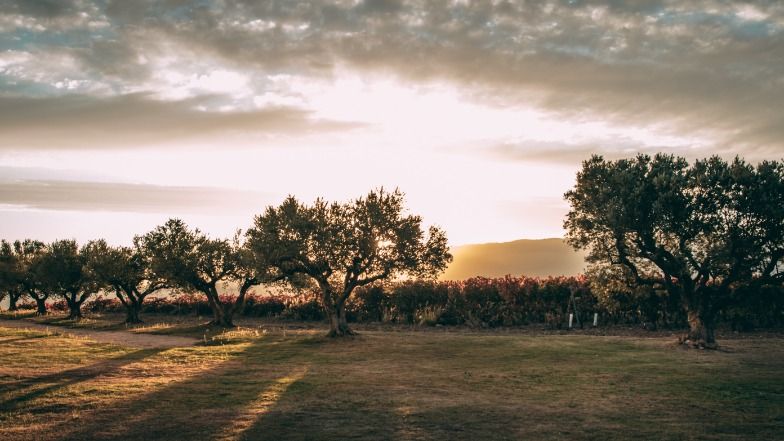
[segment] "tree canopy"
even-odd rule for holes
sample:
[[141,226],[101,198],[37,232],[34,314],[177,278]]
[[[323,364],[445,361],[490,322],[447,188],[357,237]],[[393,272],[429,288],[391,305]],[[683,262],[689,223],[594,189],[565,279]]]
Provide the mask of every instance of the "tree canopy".
[[134,241],[134,247],[114,247],[107,244],[105,240],[101,239],[89,242],[86,246],[88,258],[87,265],[99,283],[104,287],[112,290],[126,309],[126,323],[141,323],[139,315],[144,300],[147,296],[168,286],[166,279],[153,271],[149,262],[153,257],[145,254],[145,249],[141,247],[138,240]]
[[[243,249],[239,234],[232,240],[210,238],[197,229],[191,229],[180,219],[171,219],[163,225],[157,227],[152,231],[135,239],[137,246],[145,256],[149,256],[149,270],[166,280],[174,287],[189,291],[197,291],[206,295],[214,315],[213,323],[222,326],[233,326],[232,316],[243,305],[247,291],[252,287],[262,282],[255,267],[248,261],[250,254]],[[239,296],[233,300],[220,296],[218,286],[222,283],[234,283],[239,285]]]
[[572,207],[565,222],[568,242],[575,247],[589,250],[588,260],[595,266],[610,266],[630,282],[641,285],[658,285],[680,298],[687,312],[690,325],[689,341],[703,345],[715,345],[714,319],[733,285],[754,280],[781,280],[780,266],[784,255],[784,166],[778,162],[765,161],[755,167],[738,158],[730,163],[716,157],[696,161],[692,166],[683,158],[660,154],[653,157],[641,154],[635,158],[609,161],[597,155],[584,162],[575,187],[564,195]]
[[89,297],[97,292],[99,287],[97,282],[89,270],[87,265],[90,249],[86,247],[79,248],[75,240],[58,240],[49,245],[45,253],[40,257],[40,261],[36,267],[36,276],[47,290],[52,294],[65,300],[70,310],[68,319],[78,319],[82,318],[81,306]]
[[329,203],[319,198],[311,205],[302,204],[291,195],[278,207],[268,207],[264,214],[256,216],[253,227],[247,231],[248,242],[258,268],[290,281],[303,276],[310,278],[319,288],[323,305],[330,317],[331,335],[338,336],[353,333],[347,325],[345,303],[355,288],[394,276],[432,277],[444,270],[451,259],[444,231],[436,227],[430,227],[427,236],[423,230],[421,217],[404,213],[404,194],[398,190],[391,192],[380,189],[348,203]]
[[12,244],[4,240],[0,241],[0,301],[7,297],[9,300],[9,310],[16,310],[18,301],[24,293],[22,282],[24,275],[19,256]]

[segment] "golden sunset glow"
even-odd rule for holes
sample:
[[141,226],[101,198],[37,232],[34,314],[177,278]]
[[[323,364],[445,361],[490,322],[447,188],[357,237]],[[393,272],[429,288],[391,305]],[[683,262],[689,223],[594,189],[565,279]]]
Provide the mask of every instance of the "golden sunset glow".
[[730,157],[740,153],[751,161],[782,156],[781,59],[772,40],[780,37],[784,21],[782,6],[704,2],[601,6],[580,2],[423,2],[388,1],[282,4],[275,8],[235,1],[172,9],[83,1],[48,10],[16,6],[0,14],[0,89],[0,236],[9,239],[74,237],[83,242],[99,235],[120,244],[176,215],[212,234],[221,237],[248,226],[254,214],[292,194],[302,199],[348,200],[378,186],[404,190],[411,210],[445,229],[452,245],[563,236],[564,197],[581,162],[595,152],[613,158],[662,151],[694,158],[715,154]]

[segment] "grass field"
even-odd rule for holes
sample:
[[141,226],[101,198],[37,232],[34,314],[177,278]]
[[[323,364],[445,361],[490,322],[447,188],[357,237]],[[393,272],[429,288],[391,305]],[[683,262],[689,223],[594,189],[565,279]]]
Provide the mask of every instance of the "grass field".
[[133,349],[50,333],[0,328],[0,440],[54,439],[109,439],[124,440],[175,439],[267,440],[402,439],[464,440],[545,439],[783,439],[784,431],[784,339],[771,335],[722,340],[723,351],[684,350],[672,344],[672,339],[576,335],[532,335],[509,333],[410,331],[366,331],[354,339],[332,340],[321,337],[325,329],[259,333],[238,331],[197,346],[167,349]]

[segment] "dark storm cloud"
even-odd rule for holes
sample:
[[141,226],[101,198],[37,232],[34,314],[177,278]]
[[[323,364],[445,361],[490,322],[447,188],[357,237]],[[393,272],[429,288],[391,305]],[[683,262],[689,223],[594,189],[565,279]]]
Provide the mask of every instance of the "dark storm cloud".
[[230,214],[244,214],[248,212],[249,207],[263,207],[271,202],[270,196],[261,193],[206,187],[159,186],[155,185],[97,182],[61,181],[52,180],[4,181],[0,180],[0,203],[30,208],[51,210],[88,211],[111,211],[145,213],[200,213],[225,215]]
[[16,13],[33,17],[50,18],[66,15],[76,10],[74,1],[62,0],[25,0],[21,1],[7,0],[0,0],[0,10],[4,13]]
[[[117,0],[100,9],[100,19],[110,22],[112,34],[76,48],[64,43],[61,50],[70,50],[101,81],[104,76],[122,84],[132,84],[149,74],[140,53],[165,47],[184,48],[193,54],[263,75],[279,73],[325,77],[335,74],[336,65],[394,74],[408,81],[449,81],[459,85],[475,97],[501,107],[527,101],[552,112],[559,118],[577,120],[598,119],[622,125],[652,126],[687,136],[705,136],[718,140],[719,148],[772,156],[784,152],[784,113],[780,111],[784,96],[784,4],[775,1],[733,2],[705,0],[690,2],[666,1],[562,1],[534,2],[486,1],[410,1],[370,0],[355,2],[288,1],[150,1],[130,2]],[[56,41],[29,46],[29,50],[58,48]],[[21,0],[15,11],[23,13]]]
[[142,95],[136,94],[105,98],[99,98],[82,95],[71,95],[39,98],[19,97],[0,97],[0,132],[2,136],[0,150],[27,147],[46,149],[97,149],[142,146],[147,142],[164,142],[181,139],[187,139],[216,134],[244,133],[268,135],[287,135],[351,129],[355,124],[318,120],[310,117],[309,113],[300,109],[283,107],[251,111],[211,112],[198,110],[198,106],[208,101],[209,97],[177,101],[166,101],[154,100]]

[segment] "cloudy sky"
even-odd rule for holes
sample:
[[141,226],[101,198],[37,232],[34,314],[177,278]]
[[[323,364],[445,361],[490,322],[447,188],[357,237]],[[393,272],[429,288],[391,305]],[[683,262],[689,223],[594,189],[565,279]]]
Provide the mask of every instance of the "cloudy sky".
[[175,215],[218,237],[249,225],[253,215],[291,193],[307,201],[320,196],[333,200],[351,199],[379,186],[403,189],[411,211],[445,228],[452,244],[562,236],[563,194],[572,185],[581,161],[594,152],[613,158],[663,151],[693,158],[717,154],[727,157],[739,154],[752,161],[784,158],[784,3],[711,1],[396,1],[254,1],[0,0],[0,238],[106,238],[115,243],[124,243]]

